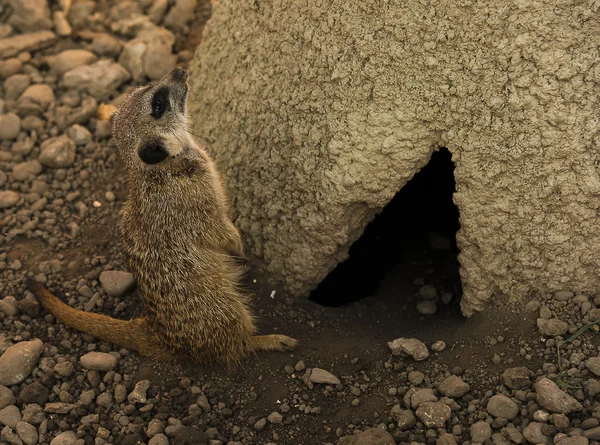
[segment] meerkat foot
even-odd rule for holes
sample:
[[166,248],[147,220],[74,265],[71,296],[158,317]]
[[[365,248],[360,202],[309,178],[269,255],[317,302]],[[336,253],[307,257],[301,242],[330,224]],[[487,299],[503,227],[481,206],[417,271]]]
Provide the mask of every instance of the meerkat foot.
[[284,352],[293,350],[298,345],[298,341],[288,336],[275,334],[271,334],[269,335],[265,335],[255,336],[251,338],[251,349],[254,351],[280,351]]

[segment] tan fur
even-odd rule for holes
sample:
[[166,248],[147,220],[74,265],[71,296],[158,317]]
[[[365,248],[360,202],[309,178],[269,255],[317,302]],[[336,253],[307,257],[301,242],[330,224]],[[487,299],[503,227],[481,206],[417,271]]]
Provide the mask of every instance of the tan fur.
[[[159,360],[188,360],[199,363],[236,364],[250,352],[263,350],[278,351],[289,350],[296,346],[297,341],[284,335],[256,335],[255,322],[248,306],[249,299],[240,288],[241,269],[233,257],[244,257],[241,235],[230,220],[228,201],[219,175],[207,153],[194,142],[187,130],[187,117],[185,111],[187,88],[185,72],[178,68],[155,84],[135,90],[112,117],[113,137],[128,172],[129,182],[128,197],[122,209],[120,228],[124,250],[143,297],[145,312],[143,318],[127,321],[75,310],[69,307],[33,280],[28,281],[29,289],[45,307],[63,323],[106,340],[138,351],[143,355]],[[158,137],[169,156],[157,164],[143,163],[137,152]],[[153,95],[161,88],[169,90],[170,110],[159,119],[151,116]]]

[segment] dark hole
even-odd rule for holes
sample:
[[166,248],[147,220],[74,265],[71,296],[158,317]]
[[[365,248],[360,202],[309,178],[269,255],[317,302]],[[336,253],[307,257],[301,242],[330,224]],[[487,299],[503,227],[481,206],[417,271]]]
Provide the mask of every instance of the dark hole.
[[[450,153],[445,147],[432,154],[430,161],[402,188],[383,210],[366,228],[362,236],[351,246],[348,259],[337,266],[311,294],[310,300],[326,306],[338,307],[372,295],[384,288],[383,283],[390,280],[409,282],[418,288],[423,284],[433,284],[440,294],[445,291],[461,295],[457,256],[458,252],[455,236],[460,226],[458,210],[451,199],[455,190],[454,167]],[[420,284],[417,277],[422,277],[423,273],[428,274],[435,283],[428,281]],[[439,249],[446,242],[447,248]],[[386,289],[392,287],[388,281]]]

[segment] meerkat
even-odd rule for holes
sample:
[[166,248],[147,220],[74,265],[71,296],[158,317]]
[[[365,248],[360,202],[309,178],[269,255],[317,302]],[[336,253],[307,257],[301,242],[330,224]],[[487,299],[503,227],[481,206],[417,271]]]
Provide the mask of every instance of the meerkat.
[[248,295],[243,292],[240,283],[242,270],[235,258],[244,256],[241,236],[229,217],[229,205],[220,176],[208,155],[192,138],[188,130],[187,113],[187,73],[178,67],[158,82],[136,89],[111,117],[112,136],[128,174],[128,194],[121,211],[120,229],[123,249],[142,296],[144,311],[143,317],[127,321],[71,308],[33,279],[28,279],[27,286],[43,306],[62,323],[99,338],[137,351],[143,355],[159,361],[189,361],[197,363],[220,363],[228,366],[237,364],[250,353],[256,351],[288,351],[298,345],[296,340],[284,335],[256,335],[255,321],[248,304]]

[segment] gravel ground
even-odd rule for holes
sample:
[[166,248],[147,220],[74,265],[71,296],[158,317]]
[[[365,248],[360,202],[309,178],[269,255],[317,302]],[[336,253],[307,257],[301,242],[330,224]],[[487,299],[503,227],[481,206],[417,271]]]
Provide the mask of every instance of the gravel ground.
[[[302,340],[302,347],[293,354],[266,354],[251,358],[239,369],[229,374],[222,369],[156,365],[129,351],[65,328],[43,310],[23,286],[25,276],[35,276],[76,308],[128,319],[141,311],[133,279],[124,266],[115,235],[117,216],[126,185],[122,168],[110,141],[109,123],[101,118],[103,105],[118,105],[128,91],[141,83],[160,78],[177,65],[187,65],[210,11],[210,3],[193,0],[81,1],[8,0],[0,3],[0,286],[0,444],[102,445],[107,443],[160,445],[317,444],[365,445],[402,444],[550,444],[575,445],[600,444],[600,359],[596,320],[600,320],[600,296],[563,291],[552,295],[533,295],[527,304],[495,304],[488,312],[465,321],[459,316],[454,290],[444,284],[445,269],[435,268],[427,257],[410,261],[389,276],[374,296],[341,308],[324,308],[313,303],[288,299],[255,268],[248,281],[257,294],[256,306],[263,330],[284,332]],[[429,245],[436,251],[447,249],[448,241],[432,234]]]

